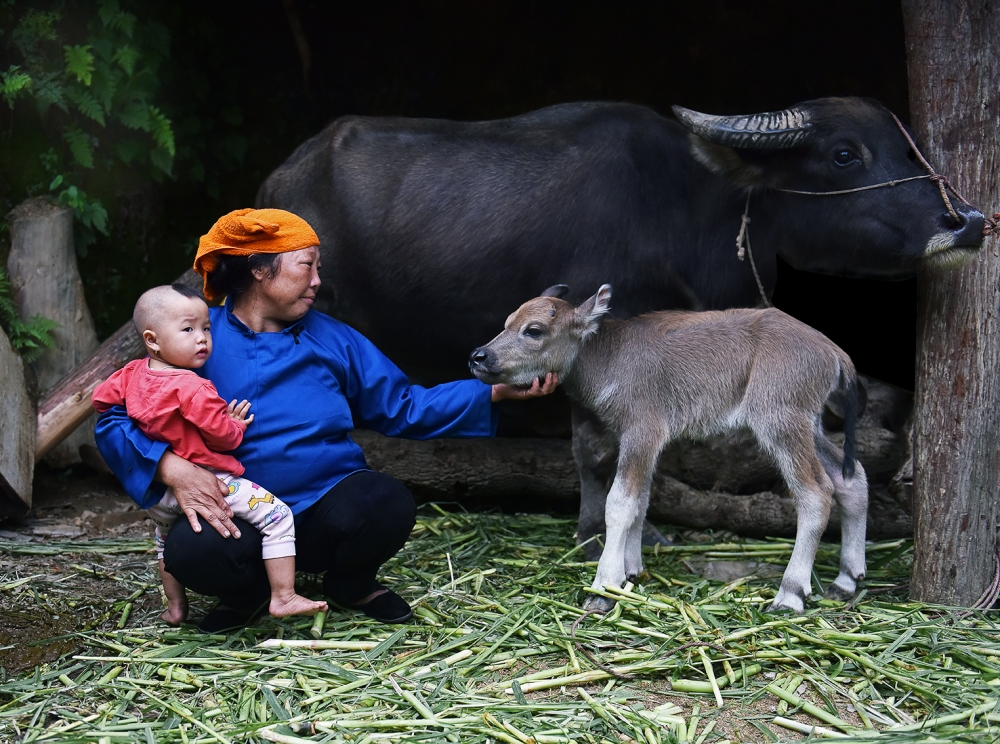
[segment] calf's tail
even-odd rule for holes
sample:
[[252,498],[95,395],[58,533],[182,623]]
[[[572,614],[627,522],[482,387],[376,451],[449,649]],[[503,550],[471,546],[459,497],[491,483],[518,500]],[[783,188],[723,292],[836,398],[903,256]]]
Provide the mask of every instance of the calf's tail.
[[864,394],[858,383],[853,366],[841,363],[838,384],[837,393],[843,408],[844,430],[845,438],[843,450],[844,458],[842,465],[842,475],[847,482],[854,478],[856,457],[856,427],[861,408],[859,397]]

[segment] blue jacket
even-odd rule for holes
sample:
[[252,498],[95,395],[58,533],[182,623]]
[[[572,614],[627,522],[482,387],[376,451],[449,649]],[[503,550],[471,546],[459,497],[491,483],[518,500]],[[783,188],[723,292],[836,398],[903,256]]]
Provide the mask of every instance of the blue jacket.
[[[211,380],[224,400],[249,400],[254,417],[240,446],[232,454],[246,467],[244,476],[273,492],[297,514],[312,505],[344,477],[368,467],[362,451],[349,434],[358,424],[386,435],[416,439],[493,436],[497,420],[490,398],[491,387],[473,378],[428,388],[410,385],[405,375],[366,338],[348,326],[317,311],[310,311],[301,321],[278,333],[254,333],[232,314],[228,301],[225,307],[210,308],[214,352],[199,373]],[[145,509],[161,499],[165,486],[153,480],[159,461],[169,446],[144,436],[120,405],[100,416],[96,429],[97,446],[131,498]]]

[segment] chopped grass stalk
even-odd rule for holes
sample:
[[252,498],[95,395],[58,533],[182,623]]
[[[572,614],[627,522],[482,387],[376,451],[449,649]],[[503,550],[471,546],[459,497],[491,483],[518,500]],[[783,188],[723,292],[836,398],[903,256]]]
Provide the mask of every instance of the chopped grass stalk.
[[852,732],[855,728],[838,717],[805,700],[775,684],[769,684],[765,688],[773,694],[812,716],[832,725],[836,726],[846,732]]
[[811,737],[822,738],[853,738],[848,734],[843,733],[817,725],[806,724],[779,716],[773,719],[773,723],[784,728],[805,734]]
[[[451,514],[439,508],[424,511],[405,550],[386,565],[379,578],[416,608],[413,622],[390,629],[357,614],[329,610],[324,618],[266,618],[240,632],[203,637],[188,626],[169,630],[157,618],[162,610],[152,541],[109,540],[42,544],[0,541],[0,610],[71,621],[21,645],[31,650],[56,649],[45,661],[0,675],[0,741],[136,744],[189,742],[451,742],[537,744],[618,742],[714,744],[805,736],[833,738],[872,736],[903,741],[996,740],[1000,734],[996,700],[1000,689],[1000,627],[990,612],[958,617],[894,594],[907,579],[911,553],[909,541],[870,542],[868,593],[850,605],[811,601],[806,615],[790,617],[765,614],[777,582],[750,576],[724,584],[693,576],[684,561],[727,560],[787,561],[792,542],[701,539],[646,552],[649,582],[597,592],[617,601],[614,612],[576,624],[595,571],[572,542],[573,522],[555,517]],[[814,567],[819,581],[829,583],[838,574],[838,546],[821,544]],[[211,600],[192,596],[193,620],[211,607]],[[606,668],[596,668],[578,652],[574,640]],[[766,691],[779,695],[776,717]],[[0,641],[0,654],[21,647]]]

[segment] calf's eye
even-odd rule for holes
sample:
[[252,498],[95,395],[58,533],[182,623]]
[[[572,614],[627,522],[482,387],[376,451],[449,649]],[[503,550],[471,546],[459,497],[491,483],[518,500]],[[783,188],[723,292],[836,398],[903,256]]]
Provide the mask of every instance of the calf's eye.
[[542,335],[542,330],[537,327],[530,327],[523,330],[523,335],[528,336],[526,337],[537,339]]

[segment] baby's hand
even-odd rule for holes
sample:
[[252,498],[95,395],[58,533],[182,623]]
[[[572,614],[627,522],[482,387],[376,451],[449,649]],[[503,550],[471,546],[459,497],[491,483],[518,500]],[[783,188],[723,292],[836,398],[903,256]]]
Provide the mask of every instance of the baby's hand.
[[227,411],[230,418],[247,426],[254,420],[254,414],[246,415],[252,405],[245,399],[238,404],[235,399],[228,404]]

